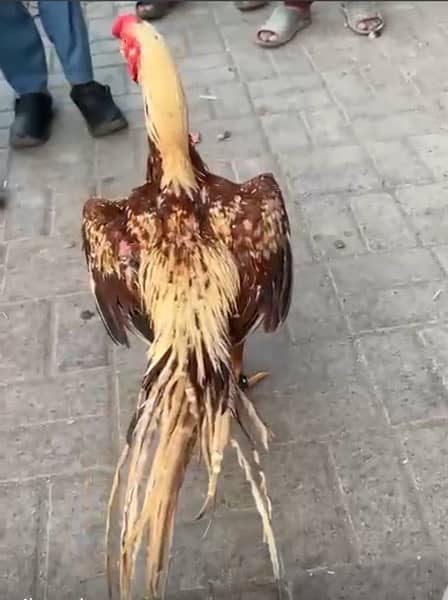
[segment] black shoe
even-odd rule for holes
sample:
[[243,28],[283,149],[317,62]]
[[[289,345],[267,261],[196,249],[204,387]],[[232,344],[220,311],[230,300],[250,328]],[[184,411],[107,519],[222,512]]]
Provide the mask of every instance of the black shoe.
[[94,81],[85,84],[73,85],[71,92],[71,98],[80,110],[86,121],[89,130],[92,136],[97,137],[102,137],[125,128],[128,126],[127,121],[122,113],[113,100],[109,86],[104,86]]
[[32,93],[23,95],[16,99],[15,104],[15,118],[10,129],[10,145],[14,148],[22,148],[38,146],[44,143],[49,139],[52,119],[53,115],[52,104],[52,99],[50,95],[46,93]]

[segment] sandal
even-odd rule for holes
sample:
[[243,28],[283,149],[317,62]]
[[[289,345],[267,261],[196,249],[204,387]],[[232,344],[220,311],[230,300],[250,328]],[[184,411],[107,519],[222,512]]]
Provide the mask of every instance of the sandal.
[[359,35],[369,36],[375,36],[379,35],[385,25],[384,19],[379,12],[377,7],[377,3],[373,1],[352,1],[341,4],[341,10],[344,12],[345,24],[350,30]]
[[159,19],[165,16],[169,11],[176,3],[175,1],[151,0],[144,1],[140,1],[136,2],[136,14],[140,19],[150,21]]
[[[263,26],[258,29],[256,36],[256,43],[261,46],[273,48],[278,47],[288,42],[300,31],[311,24],[311,16],[309,12],[290,7],[282,4],[275,9],[270,17]],[[264,33],[275,35],[276,40],[265,40],[259,36]]]
[[239,0],[234,2],[235,7],[242,12],[249,11],[262,7],[268,4],[270,0]]

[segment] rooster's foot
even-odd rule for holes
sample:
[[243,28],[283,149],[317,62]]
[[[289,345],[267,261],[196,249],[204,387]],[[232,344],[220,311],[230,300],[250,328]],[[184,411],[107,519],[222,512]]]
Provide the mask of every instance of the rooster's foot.
[[270,374],[267,372],[259,372],[249,377],[243,374],[240,375],[239,380],[239,385],[242,390],[245,391],[253,387],[268,376]]

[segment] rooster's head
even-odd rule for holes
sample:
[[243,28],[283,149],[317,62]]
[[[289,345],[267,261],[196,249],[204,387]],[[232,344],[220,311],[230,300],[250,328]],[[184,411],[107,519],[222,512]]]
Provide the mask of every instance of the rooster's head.
[[141,21],[133,14],[119,16],[114,22],[112,32],[113,35],[120,40],[121,51],[127,63],[129,73],[133,81],[137,82],[139,74],[140,50],[140,45],[135,35],[135,25]]

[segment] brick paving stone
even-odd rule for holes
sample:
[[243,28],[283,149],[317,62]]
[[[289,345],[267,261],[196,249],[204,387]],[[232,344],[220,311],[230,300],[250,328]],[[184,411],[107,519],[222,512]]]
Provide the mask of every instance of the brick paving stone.
[[[395,251],[387,253],[373,254],[351,258],[332,263],[331,267],[338,289],[342,293],[353,293],[365,291],[372,289],[390,289],[410,283],[427,282],[443,278],[443,272],[429,250],[421,248],[415,248],[407,250]],[[358,274],[357,278],[352,278],[355,270]]]
[[391,436],[380,430],[348,431],[334,438],[332,447],[337,474],[340,478],[342,492],[344,493],[358,544],[361,559],[380,559],[385,555],[392,558],[401,555],[415,556],[422,553],[430,547],[430,539],[409,483],[402,469],[396,447]]
[[[353,330],[357,332],[370,331],[377,329],[410,325],[427,321],[442,321],[448,317],[448,306],[444,297],[448,289],[446,282],[424,282],[387,290],[371,290],[361,293],[346,296],[342,298],[344,309],[350,321]],[[440,296],[439,302],[434,300]]]
[[[436,370],[430,368],[430,359],[424,351],[415,332],[407,331],[396,331],[390,333],[376,334],[363,337],[361,341],[361,347],[366,357],[370,371],[381,397],[391,423],[395,425],[412,421],[443,417],[447,416],[448,408],[446,390]],[[440,363],[434,356],[436,364]]]
[[77,369],[98,367],[105,366],[108,362],[109,351],[106,334],[94,307],[94,302],[89,292],[81,295],[69,296],[58,299],[55,305],[56,326],[55,337],[55,351],[56,367],[58,371],[67,371]]
[[271,345],[262,344],[260,339],[255,340],[248,346],[248,372],[257,369],[270,369],[270,375],[257,391],[257,407],[262,417],[272,430],[276,441],[283,442],[306,439],[310,440],[326,438],[332,431],[337,432],[347,429],[362,429],[368,426],[381,424],[382,418],[372,390],[359,358],[349,343],[325,339],[310,342],[304,341],[292,346],[287,343],[283,334],[274,340]]
[[435,184],[424,186],[407,186],[397,190],[397,198],[404,210],[409,216],[419,238],[423,244],[442,244],[446,242],[448,230],[448,216],[447,209],[444,199],[448,187],[444,184]]
[[[0,304],[0,381],[5,382],[43,376],[48,370],[50,342],[50,325],[51,321],[50,306],[47,301],[34,301],[18,304]],[[10,339],[13,331],[13,340]]]
[[[273,8],[241,14],[231,2],[189,2],[179,4],[157,24],[177,59],[187,92],[192,129],[203,134],[199,150],[213,171],[241,181],[270,170],[278,176],[290,214],[296,281],[288,324],[274,336],[256,334],[248,343],[245,371],[270,370],[270,376],[252,393],[258,411],[275,435],[270,453],[260,455],[273,501],[273,518],[285,569],[285,600],[440,600],[448,579],[446,520],[448,429],[448,228],[447,179],[448,125],[446,3],[384,2],[387,28],[379,40],[367,40],[344,29],[338,3],[314,3],[313,25],[288,44],[272,53],[253,44],[254,33]],[[68,95],[69,89],[51,44],[45,43],[57,113],[50,141],[42,148],[13,153],[9,171],[11,203],[0,215],[0,597],[15,600],[99,600],[107,596],[103,545],[105,513],[113,468],[134,408],[145,360],[143,343],[132,341],[131,349],[113,348],[95,311],[81,250],[80,215],[84,201],[93,193],[116,199],[143,181],[147,151],[140,91],[128,76],[110,27],[115,15],[134,11],[134,2],[86,2],[96,78],[110,85],[132,128],[106,139],[93,140]],[[227,452],[213,526],[202,540],[207,523],[192,521],[204,498],[207,478],[202,467],[191,465],[181,497],[168,600],[270,600],[277,597],[258,515],[232,450]],[[7,143],[12,104],[9,86],[0,78],[0,149]],[[232,133],[224,142],[216,139],[225,129]]]
[[366,566],[354,565],[343,566],[334,570],[323,570],[313,573],[303,575],[296,583],[294,587],[294,598],[299,598],[305,600],[369,600],[373,598],[377,600],[389,600],[393,598],[397,600],[439,600],[448,581],[446,570],[438,557],[425,556],[401,562],[383,561]]
[[304,218],[310,233],[313,247],[318,257],[323,258],[338,258],[348,255],[364,253],[364,245],[351,211],[342,198],[336,195],[331,195],[325,198],[319,199],[309,195],[307,201],[303,203],[302,209]]
[[295,192],[300,193],[314,194],[346,192],[361,192],[379,188],[380,184],[379,178],[365,150],[358,145],[342,145],[335,147],[329,147],[314,149],[300,155],[300,161],[293,153],[281,154],[279,158],[282,169]]
[[446,466],[446,457],[448,450],[448,437],[446,428],[442,425],[430,427],[414,427],[402,433],[403,444],[414,476],[417,489],[423,501],[424,511],[437,542],[446,558],[448,547],[448,538],[446,530],[446,523],[447,509],[445,500],[447,489]]
[[303,76],[285,76],[281,78],[258,80],[249,83],[248,88],[256,111],[261,114],[284,112],[289,112],[293,110],[301,110],[307,108],[313,108],[331,105],[331,100],[320,78],[315,74]]
[[11,192],[11,207],[6,216],[5,233],[5,239],[9,241],[14,239],[30,237],[48,234],[50,229],[50,220],[51,192],[47,189],[28,189],[22,190],[18,189]]
[[438,180],[445,180],[448,176],[448,171],[444,160],[448,147],[448,135],[446,134],[435,133],[431,135],[416,135],[416,137],[410,137],[409,140],[412,145],[423,161],[433,173]]
[[367,143],[366,147],[373,159],[376,167],[382,179],[383,185],[389,188],[399,185],[429,183],[432,182],[433,177],[429,170],[406,144],[401,141],[376,141]]
[[355,218],[366,242],[368,249],[372,251],[391,250],[399,248],[408,248],[416,245],[416,237],[406,222],[404,215],[394,197],[390,194],[382,193],[380,194],[367,194],[350,198],[349,202]]
[[111,476],[95,471],[87,475],[55,478],[52,483],[52,507],[49,525],[48,589],[46,597],[50,600],[58,600],[66,594],[68,598],[77,598],[83,590],[83,580],[90,579],[104,571],[103,551],[104,529],[104,517],[107,505]]
[[305,339],[310,340],[318,338],[343,337],[346,332],[346,326],[339,308],[338,302],[333,290],[330,279],[324,268],[320,265],[305,265],[297,267],[295,274],[296,281],[302,281],[304,288],[303,293],[292,300],[291,313],[292,317],[290,325],[296,339]]
[[[8,248],[7,275],[3,290],[4,301],[38,298],[74,293],[87,288],[88,283],[85,276],[85,266],[83,258],[80,254],[80,246],[62,237],[42,237],[19,242],[12,242]],[[54,275],[61,272],[60,278]],[[26,268],[22,268],[25,263]]]
[[47,524],[40,522],[40,517],[45,517],[45,508],[43,504],[43,493],[40,485],[28,484],[21,485],[13,484],[1,484],[0,489],[0,502],[1,508],[0,515],[0,528],[1,532],[0,547],[0,567],[1,571],[0,584],[0,593],[2,598],[22,598],[33,597],[38,592],[36,567],[38,562],[39,544],[39,538],[42,533],[41,528]]
[[[3,428],[8,428],[23,425],[34,425],[57,420],[69,420],[87,416],[98,416],[107,415],[109,411],[109,403],[112,384],[110,376],[107,369],[101,368],[40,380],[35,380],[7,385],[3,383],[1,387],[0,411]],[[22,410],[16,411],[19,404]]]
[[211,582],[216,585],[240,584],[250,579],[257,579],[269,577],[271,571],[267,549],[263,542],[259,515],[251,511],[234,511],[223,517],[216,517],[206,537],[203,537],[206,525],[203,521],[179,525],[176,532],[172,557],[172,587],[178,589],[193,589],[207,586]]

